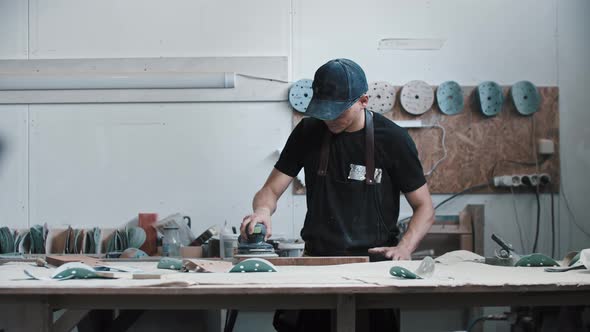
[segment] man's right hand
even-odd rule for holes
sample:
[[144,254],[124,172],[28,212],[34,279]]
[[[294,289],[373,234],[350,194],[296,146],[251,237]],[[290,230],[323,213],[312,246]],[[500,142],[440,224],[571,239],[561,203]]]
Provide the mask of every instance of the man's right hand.
[[279,198],[293,180],[293,178],[273,168],[265,184],[256,194],[253,200],[252,206],[254,211],[253,213],[244,217],[240,229],[242,239],[247,239],[247,235],[252,233],[256,224],[261,223],[265,225],[267,230],[265,241],[272,235],[271,220],[271,214],[275,211],[277,202]]
[[269,209],[265,208],[258,208],[251,214],[244,217],[240,227],[240,231],[242,239],[247,239],[248,234],[252,234],[254,228],[257,223],[261,223],[265,225],[267,233],[266,232],[265,241],[272,235],[271,218],[271,213]]

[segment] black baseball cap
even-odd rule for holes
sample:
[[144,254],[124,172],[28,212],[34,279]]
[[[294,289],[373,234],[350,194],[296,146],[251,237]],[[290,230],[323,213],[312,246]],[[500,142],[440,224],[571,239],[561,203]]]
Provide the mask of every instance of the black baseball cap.
[[368,86],[365,74],[361,67],[352,60],[340,58],[328,61],[316,71],[312,85],[313,95],[305,114],[323,120],[334,120],[350,107],[364,94],[368,91]]

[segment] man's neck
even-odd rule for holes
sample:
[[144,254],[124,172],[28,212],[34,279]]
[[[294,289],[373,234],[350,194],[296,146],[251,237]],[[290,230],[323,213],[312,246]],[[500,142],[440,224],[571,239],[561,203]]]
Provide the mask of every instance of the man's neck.
[[357,117],[355,121],[344,131],[348,132],[355,132],[360,130],[364,128],[365,126],[365,110],[363,109],[359,111],[358,112]]

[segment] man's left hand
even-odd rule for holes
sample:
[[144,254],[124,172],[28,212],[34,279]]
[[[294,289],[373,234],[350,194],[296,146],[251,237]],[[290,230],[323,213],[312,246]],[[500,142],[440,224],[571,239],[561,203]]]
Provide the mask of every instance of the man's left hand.
[[411,254],[410,250],[409,250],[404,247],[398,246],[392,247],[379,247],[368,249],[369,253],[374,254],[380,254],[391,260],[411,260]]

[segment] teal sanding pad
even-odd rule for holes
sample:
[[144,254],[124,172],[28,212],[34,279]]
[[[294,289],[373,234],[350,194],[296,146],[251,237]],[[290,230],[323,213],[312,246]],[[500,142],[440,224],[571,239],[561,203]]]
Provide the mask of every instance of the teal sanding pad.
[[487,81],[482,83],[476,88],[475,95],[475,100],[479,107],[482,114],[489,117],[497,115],[502,109],[503,105],[504,98],[503,94],[502,89],[497,83],[491,81]]

